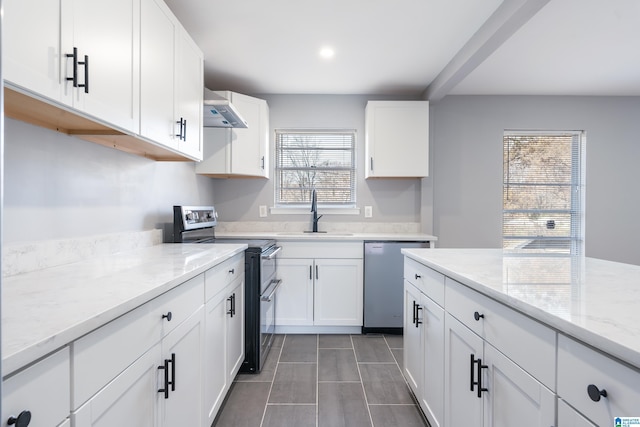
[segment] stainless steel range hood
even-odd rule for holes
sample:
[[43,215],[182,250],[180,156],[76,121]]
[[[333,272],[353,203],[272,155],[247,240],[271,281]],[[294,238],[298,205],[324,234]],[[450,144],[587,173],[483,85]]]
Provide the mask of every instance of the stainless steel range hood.
[[203,127],[230,128],[247,128],[248,124],[242,117],[238,111],[233,105],[230,100],[231,92],[225,91],[213,91],[205,88],[204,90]]

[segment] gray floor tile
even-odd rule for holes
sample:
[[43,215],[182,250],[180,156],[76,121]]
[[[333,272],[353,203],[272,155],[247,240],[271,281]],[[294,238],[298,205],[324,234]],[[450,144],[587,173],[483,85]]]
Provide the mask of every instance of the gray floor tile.
[[319,336],[319,348],[347,348],[351,349],[353,347],[350,335],[341,335],[323,334]]
[[[215,427],[254,427],[259,426],[263,416],[264,410],[271,385],[270,383],[239,383],[235,382],[232,386],[223,408],[219,413],[218,418],[214,424]],[[253,402],[249,406],[247,402]]]
[[416,405],[370,405],[369,407],[374,425],[377,427],[424,427],[426,424]]
[[279,404],[277,405],[267,405],[263,422],[262,427],[316,427],[316,405],[293,405]]
[[394,335],[386,334],[384,336],[387,342],[388,346],[392,349],[402,349],[403,347],[403,336],[401,335]]
[[407,385],[401,372],[396,364],[385,364],[361,363],[359,366],[366,395],[369,404],[412,404],[414,403]]
[[316,404],[316,391],[317,377],[316,379],[317,365],[314,363],[279,363],[269,398],[269,403],[297,403]]
[[383,336],[352,336],[357,362],[394,362],[394,359]]
[[360,381],[360,378],[354,353],[352,349],[318,349],[318,381]]
[[280,362],[311,362],[315,363],[317,360],[317,335],[287,335],[284,340],[282,351],[280,357]]
[[361,383],[338,382],[318,383],[318,427],[371,427],[371,422],[363,392]]
[[235,381],[240,382],[272,382],[274,378],[280,351],[280,348],[274,348],[272,347],[263,366],[258,374],[241,373],[236,376]]
[[272,344],[272,348],[276,348],[280,349],[282,346],[284,339],[285,335],[283,334],[277,334],[275,335],[274,336],[274,340]]
[[401,371],[403,370],[403,349],[391,349],[391,351]]

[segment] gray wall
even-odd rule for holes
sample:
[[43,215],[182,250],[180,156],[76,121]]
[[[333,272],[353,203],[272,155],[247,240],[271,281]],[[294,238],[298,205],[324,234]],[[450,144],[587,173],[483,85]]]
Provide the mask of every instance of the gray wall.
[[[270,113],[270,134],[273,141],[274,129],[295,128],[357,129],[357,149],[356,158],[358,167],[357,190],[357,206],[361,208],[360,215],[324,215],[322,222],[360,222],[364,221],[381,222],[420,222],[423,216],[429,218],[428,223],[430,229],[430,184],[426,182],[427,201],[423,201],[423,182],[431,179],[390,179],[364,180],[365,105],[368,99],[389,99],[389,97],[349,95],[256,95],[268,101]],[[306,221],[310,215],[270,215],[266,218],[259,218],[259,205],[274,206],[274,179],[215,179],[215,202],[221,221]],[[373,208],[373,218],[365,220],[363,206],[370,204]],[[275,149],[272,143],[270,159],[274,158]],[[271,165],[273,178],[273,160]]]
[[5,154],[4,243],[86,236],[107,233],[148,230],[172,221],[172,205],[177,204],[209,204],[213,202],[213,182],[208,178],[195,176],[194,162],[158,162],[125,153],[11,119],[5,119]]
[[434,234],[439,237],[438,247],[501,247],[502,171],[502,137],[504,129],[563,130],[586,130],[586,256],[640,264],[640,252],[637,241],[640,234],[640,222],[637,215],[640,210],[640,140],[640,97],[450,96],[432,106],[431,124],[433,128],[432,155],[435,160],[433,170],[434,200]]

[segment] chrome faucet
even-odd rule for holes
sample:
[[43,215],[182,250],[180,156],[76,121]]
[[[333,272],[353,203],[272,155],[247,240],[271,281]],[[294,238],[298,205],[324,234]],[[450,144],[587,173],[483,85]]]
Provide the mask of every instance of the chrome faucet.
[[312,232],[318,232],[318,222],[322,215],[318,216],[317,211],[317,195],[316,190],[314,187],[312,190],[311,200],[312,198],[311,205],[311,211],[313,214],[313,225]]

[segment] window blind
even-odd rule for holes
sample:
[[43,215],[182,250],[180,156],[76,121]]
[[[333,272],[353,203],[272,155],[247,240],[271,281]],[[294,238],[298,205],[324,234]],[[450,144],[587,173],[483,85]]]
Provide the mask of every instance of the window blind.
[[355,130],[276,130],[276,160],[275,164],[276,180],[276,205],[285,206],[310,204],[312,189],[316,188],[318,204],[328,206],[355,206],[355,183],[356,179],[355,162]]
[[578,254],[583,253],[583,175],[582,170],[583,132],[535,133],[505,132],[503,140],[504,179],[503,186],[503,247],[510,249],[524,249],[532,251]]

